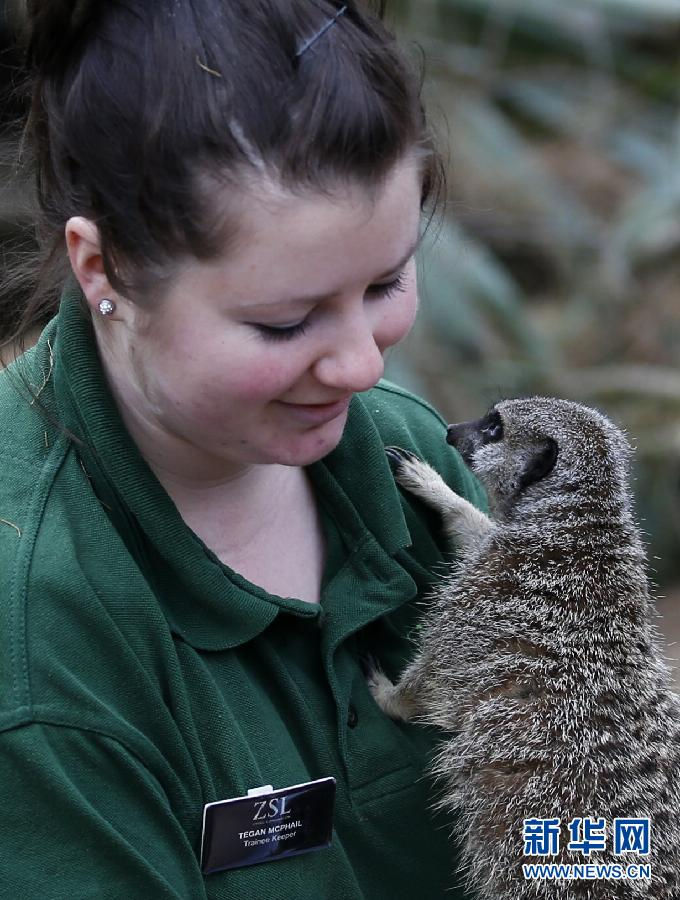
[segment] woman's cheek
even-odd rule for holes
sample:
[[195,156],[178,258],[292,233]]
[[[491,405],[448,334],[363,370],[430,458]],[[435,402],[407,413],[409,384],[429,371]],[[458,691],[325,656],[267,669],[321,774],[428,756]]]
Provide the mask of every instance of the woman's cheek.
[[418,296],[416,283],[414,278],[409,288],[396,296],[392,303],[387,302],[375,336],[379,347],[384,350],[399,343],[410,331],[415,321],[418,307]]
[[228,361],[228,365],[223,365],[221,371],[216,369],[216,377],[210,379],[206,386],[205,395],[211,397],[213,402],[223,407],[227,405],[252,405],[261,404],[277,398],[287,390],[295,379],[296,375],[286,359],[281,359],[275,348],[262,348],[258,353],[253,353],[251,348],[247,348],[249,352],[239,358],[235,352]]

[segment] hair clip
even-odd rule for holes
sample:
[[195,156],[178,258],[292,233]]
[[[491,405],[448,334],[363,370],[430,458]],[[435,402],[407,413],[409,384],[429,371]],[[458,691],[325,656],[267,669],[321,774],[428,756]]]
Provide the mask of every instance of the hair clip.
[[307,41],[303,46],[295,55],[296,59],[300,57],[335,23],[340,16],[344,14],[347,9],[347,5],[343,5],[341,9],[321,28],[319,32]]

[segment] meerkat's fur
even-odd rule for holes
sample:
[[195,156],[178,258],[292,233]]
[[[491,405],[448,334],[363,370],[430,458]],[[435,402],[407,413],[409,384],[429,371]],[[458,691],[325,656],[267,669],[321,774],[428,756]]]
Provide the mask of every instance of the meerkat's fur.
[[[388,715],[436,725],[447,731],[434,766],[443,786],[442,804],[458,813],[463,876],[472,896],[485,900],[645,898],[680,900],[680,709],[662,653],[647,582],[645,552],[633,516],[628,482],[630,449],[621,431],[597,411],[569,402],[545,397],[500,402],[481,421],[450,426],[447,437],[486,487],[491,518],[451,491],[432,468],[404,450],[387,448],[398,483],[438,511],[460,561],[437,583],[417,637],[418,652],[395,686],[376,668],[368,677],[374,697]],[[652,880],[530,880],[523,878],[522,863],[587,863],[650,864]],[[612,827],[614,818],[650,818],[651,851],[648,856],[613,856]],[[560,852],[550,857],[524,856],[523,820],[533,818],[561,819]],[[606,819],[606,848],[585,856],[568,850],[567,824],[576,817]]]

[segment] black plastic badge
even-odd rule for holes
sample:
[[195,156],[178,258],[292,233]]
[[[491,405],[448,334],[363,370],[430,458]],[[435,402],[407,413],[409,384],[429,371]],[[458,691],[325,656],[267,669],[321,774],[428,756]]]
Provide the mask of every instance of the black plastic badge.
[[314,781],[273,791],[270,786],[249,791],[249,795],[206,804],[204,810],[201,856],[201,867],[204,874],[271,861],[327,847],[331,844],[333,812],[336,778],[328,777]]

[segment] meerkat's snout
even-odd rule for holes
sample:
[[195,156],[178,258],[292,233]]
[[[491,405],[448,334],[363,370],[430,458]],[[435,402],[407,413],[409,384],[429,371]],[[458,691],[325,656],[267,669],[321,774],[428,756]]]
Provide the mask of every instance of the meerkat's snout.
[[474,439],[477,422],[463,422],[465,423],[452,424],[447,427],[446,441],[456,449],[458,450],[467,465],[470,465],[472,456],[476,445]]
[[471,464],[474,451],[485,444],[503,440],[503,423],[500,413],[494,408],[483,417],[478,420],[448,425],[446,441],[457,449],[467,465]]

